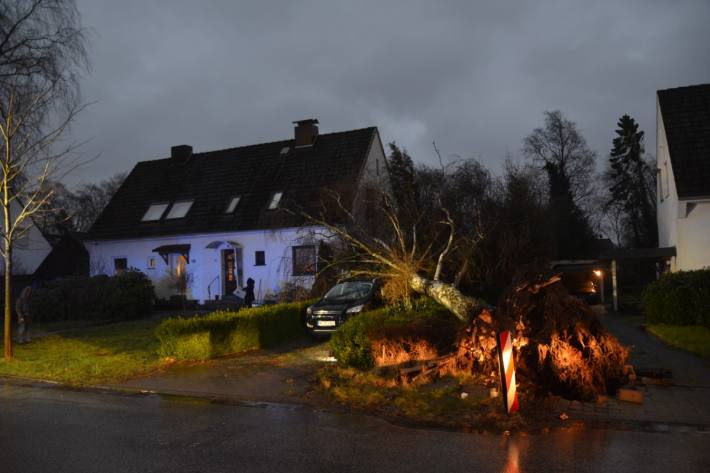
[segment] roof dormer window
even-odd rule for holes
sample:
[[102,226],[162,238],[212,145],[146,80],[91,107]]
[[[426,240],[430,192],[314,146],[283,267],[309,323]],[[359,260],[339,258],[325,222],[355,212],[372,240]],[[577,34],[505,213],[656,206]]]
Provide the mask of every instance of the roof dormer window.
[[241,196],[235,196],[231,198],[225,211],[226,214],[230,214],[234,212],[239,203],[241,199]]
[[176,201],[172,206],[165,219],[173,219],[184,218],[190,209],[195,200],[185,200],[183,201]]
[[160,220],[170,203],[156,203],[150,205],[150,206],[140,221],[155,221]]
[[268,208],[268,210],[274,210],[278,208],[280,202],[283,195],[283,191],[273,192]]

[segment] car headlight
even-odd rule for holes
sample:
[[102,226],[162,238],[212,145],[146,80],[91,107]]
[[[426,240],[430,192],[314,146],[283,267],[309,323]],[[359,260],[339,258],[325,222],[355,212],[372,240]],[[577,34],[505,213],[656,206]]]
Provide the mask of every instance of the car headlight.
[[354,306],[346,310],[346,313],[350,314],[353,313],[358,313],[362,311],[364,306],[363,304],[355,306]]
[[312,313],[312,307],[310,306],[308,307],[307,307],[306,311],[307,315],[311,315]]

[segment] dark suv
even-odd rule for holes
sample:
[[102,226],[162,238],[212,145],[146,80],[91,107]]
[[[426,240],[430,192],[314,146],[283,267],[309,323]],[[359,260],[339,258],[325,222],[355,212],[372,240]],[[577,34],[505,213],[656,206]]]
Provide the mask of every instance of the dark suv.
[[307,308],[306,323],[307,329],[312,333],[329,333],[335,331],[350,315],[359,313],[371,307],[377,300],[376,293],[378,288],[377,279],[358,279],[340,282],[330,289],[318,302]]

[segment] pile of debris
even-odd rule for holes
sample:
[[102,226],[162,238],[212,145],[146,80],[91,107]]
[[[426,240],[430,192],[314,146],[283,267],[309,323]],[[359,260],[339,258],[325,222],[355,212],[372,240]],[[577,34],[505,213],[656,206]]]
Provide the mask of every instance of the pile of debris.
[[517,278],[517,282],[503,295],[495,312],[484,311],[472,320],[459,339],[455,355],[441,370],[448,372],[463,371],[487,373],[498,369],[496,334],[502,330],[510,330],[513,334],[513,341],[518,379],[529,384],[536,389],[564,396],[569,399],[591,400],[601,395],[613,394],[617,388],[626,382],[627,373],[624,368],[628,357],[628,349],[623,346],[604,328],[595,314],[587,305],[569,294],[558,277],[527,276]]

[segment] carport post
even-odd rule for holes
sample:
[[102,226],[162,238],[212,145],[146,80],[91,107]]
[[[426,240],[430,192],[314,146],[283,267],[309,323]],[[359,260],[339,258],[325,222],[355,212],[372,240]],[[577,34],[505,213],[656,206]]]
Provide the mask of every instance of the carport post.
[[604,305],[605,303],[605,272],[606,271],[602,270],[600,278],[600,294],[601,304]]
[[618,296],[617,273],[617,264],[616,259],[613,259],[611,264],[612,280],[612,284],[613,306],[613,311],[616,312],[618,311]]

